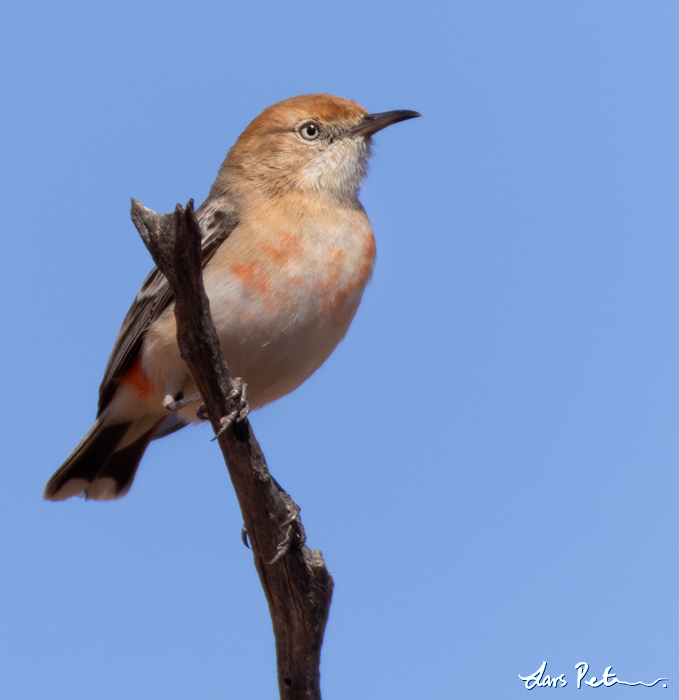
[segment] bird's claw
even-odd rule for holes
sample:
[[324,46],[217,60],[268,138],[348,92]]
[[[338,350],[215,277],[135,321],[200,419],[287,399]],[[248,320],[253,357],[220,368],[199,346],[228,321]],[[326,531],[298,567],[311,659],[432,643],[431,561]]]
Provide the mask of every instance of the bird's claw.
[[228,415],[221,418],[220,423],[220,429],[213,439],[213,441],[218,439],[235,422],[243,422],[251,410],[249,406],[247,395],[247,386],[240,377],[232,379],[233,389],[229,395],[228,399],[236,404]]
[[281,530],[285,530],[282,541],[278,544],[276,556],[267,564],[272,565],[288,553],[294,545],[296,549],[302,547],[306,541],[306,534],[297,512],[293,515],[281,526]]
[[196,417],[200,420],[204,421],[208,421],[209,417],[206,412],[206,407],[204,403],[203,404],[202,402],[196,411]]

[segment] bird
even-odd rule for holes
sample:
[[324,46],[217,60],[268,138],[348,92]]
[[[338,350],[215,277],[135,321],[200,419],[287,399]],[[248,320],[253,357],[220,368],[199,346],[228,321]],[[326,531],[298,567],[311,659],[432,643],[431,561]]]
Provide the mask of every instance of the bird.
[[[246,127],[226,156],[208,196],[195,213],[201,229],[203,278],[212,316],[230,374],[241,379],[247,389],[248,407],[255,410],[295,390],[323,364],[347,332],[373,271],[377,247],[372,229],[358,195],[367,171],[372,136],[384,127],[422,115],[410,109],[373,113],[351,100],[324,93],[293,97],[269,106]],[[96,501],[116,500],[128,493],[149,443],[205,418],[196,407],[200,402],[195,382],[178,350],[172,293],[164,276],[155,267],[144,281],[118,333],[100,385],[96,422],[47,483],[42,496],[49,501],[62,501],[76,495]]]

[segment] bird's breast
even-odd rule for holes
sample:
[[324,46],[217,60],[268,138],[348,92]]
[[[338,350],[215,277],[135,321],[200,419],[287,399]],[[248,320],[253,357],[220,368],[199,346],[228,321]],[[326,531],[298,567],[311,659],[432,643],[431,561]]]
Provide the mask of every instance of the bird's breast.
[[346,333],[372,273],[375,257],[375,242],[371,227],[363,211],[328,222],[311,221],[300,225],[278,220],[268,228],[260,222],[237,228],[211,259],[204,272],[205,285],[211,311],[230,370],[250,384],[255,405],[268,403],[296,388],[324,362]]
[[[319,368],[346,334],[372,273],[375,256],[375,242],[369,222],[361,209],[342,216],[308,219],[298,223],[281,216],[241,221],[208,262],[202,273],[211,313],[230,372],[247,382],[251,408],[257,408],[291,392]],[[147,400],[159,402],[158,396],[194,393],[195,389],[176,344],[176,325],[171,306],[167,313],[153,324],[146,334],[141,361],[143,376],[131,373],[127,385],[138,394],[147,389],[145,382],[153,389]]]
[[371,227],[363,212],[352,212],[350,216],[326,222],[316,220],[297,224],[279,221],[272,226],[257,222],[236,230],[215,255],[205,271],[206,287],[210,299],[229,308],[232,320],[234,311],[251,318],[274,319],[280,324],[303,323],[316,320],[340,327],[349,324],[372,273],[375,257],[375,242]]

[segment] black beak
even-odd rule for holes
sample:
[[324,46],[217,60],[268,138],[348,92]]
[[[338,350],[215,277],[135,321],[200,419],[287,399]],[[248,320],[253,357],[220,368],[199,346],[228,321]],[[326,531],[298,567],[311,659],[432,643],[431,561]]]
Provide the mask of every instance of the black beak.
[[365,115],[360,123],[348,131],[345,135],[354,135],[358,134],[365,135],[370,135],[390,125],[406,120],[422,116],[420,113],[409,110],[397,110],[393,111]]

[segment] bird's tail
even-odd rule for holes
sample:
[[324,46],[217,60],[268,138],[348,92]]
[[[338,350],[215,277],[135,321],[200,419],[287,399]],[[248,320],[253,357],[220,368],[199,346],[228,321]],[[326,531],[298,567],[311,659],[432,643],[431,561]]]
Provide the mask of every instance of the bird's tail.
[[61,501],[77,494],[93,500],[110,500],[120,498],[128,492],[134,479],[138,466],[147,447],[163,420],[149,423],[149,418],[110,425],[98,419],[75,449],[49,480],[43,492],[45,500]]

